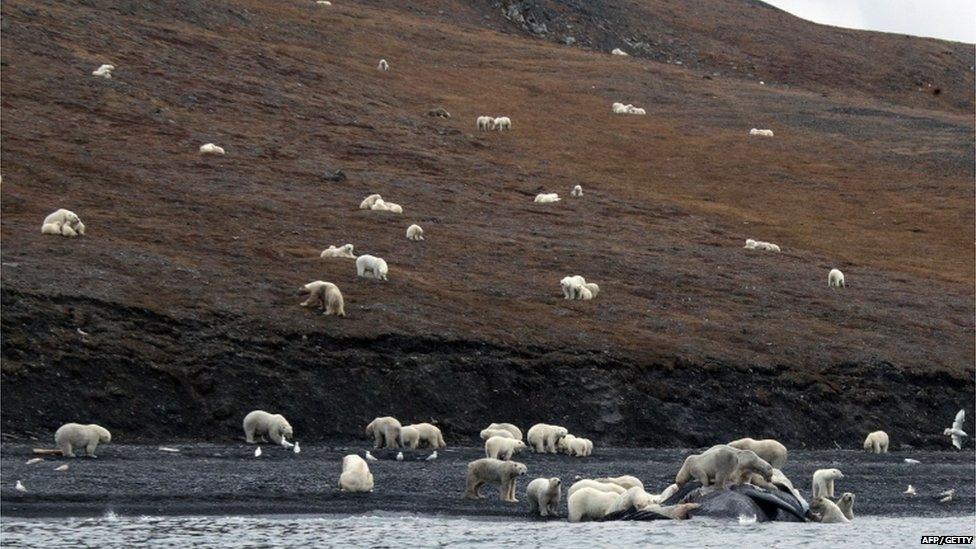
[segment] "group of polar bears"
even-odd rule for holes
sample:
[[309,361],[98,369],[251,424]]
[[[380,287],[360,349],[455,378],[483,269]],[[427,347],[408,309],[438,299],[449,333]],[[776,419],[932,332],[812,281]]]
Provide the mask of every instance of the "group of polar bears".
[[587,283],[584,277],[578,275],[566,276],[559,282],[565,299],[570,300],[592,300],[599,294],[600,288],[596,283]]
[[564,453],[570,456],[583,457],[591,456],[593,449],[593,443],[588,439],[571,435],[565,427],[540,423],[533,425],[526,434],[527,445],[523,440],[522,431],[515,425],[508,423],[492,423],[480,432],[480,438],[485,441],[484,446],[486,457],[506,461],[511,460],[513,456],[528,448],[537,453]]
[[366,435],[374,437],[374,448],[396,448],[415,449],[426,447],[433,449],[440,449],[446,446],[441,430],[430,423],[425,422],[403,426],[395,417],[386,416],[374,418],[365,428]]
[[[562,200],[558,194],[559,193],[539,193],[534,197],[533,202],[543,204],[555,203]],[[581,185],[577,184],[573,188],[569,194],[573,197],[583,197],[583,189]]]
[[[751,250],[760,250],[777,252],[781,252],[780,246],[772,243],[760,241],[753,239],[746,239],[744,248]],[[839,269],[833,268],[828,272],[828,287],[846,287],[844,275]]]
[[612,103],[612,112],[615,114],[623,114],[646,115],[646,112],[644,108],[637,108],[630,104],[625,104],[618,102]]
[[484,116],[485,115],[477,117],[476,122],[476,126],[479,131],[510,131],[512,127],[511,119],[507,116],[498,117]]
[[42,234],[58,235],[66,237],[73,237],[85,234],[85,226],[81,221],[78,215],[71,211],[66,209],[59,209],[50,214],[44,219],[41,230]]

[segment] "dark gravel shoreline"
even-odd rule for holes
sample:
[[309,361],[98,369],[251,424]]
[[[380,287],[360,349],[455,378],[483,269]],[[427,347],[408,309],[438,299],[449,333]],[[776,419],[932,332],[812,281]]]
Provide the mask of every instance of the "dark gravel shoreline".
[[[18,443],[0,445],[0,515],[30,517],[99,516],[111,511],[119,515],[359,514],[373,511],[528,520],[523,492],[529,480],[541,476],[559,476],[569,486],[575,477],[632,474],[642,479],[648,491],[659,491],[670,483],[688,449],[596,448],[593,457],[581,459],[564,456],[524,454],[517,459],[528,465],[529,475],[518,483],[518,504],[501,504],[495,492],[485,489],[486,501],[462,500],[465,464],[484,455],[481,447],[448,447],[434,462],[414,461],[428,454],[420,451],[401,462],[387,459],[369,463],[377,486],[372,494],[345,494],[336,488],[343,454],[363,451],[367,445],[341,446],[310,444],[300,454],[264,444],[262,458],[253,457],[254,447],[241,444],[189,444],[167,445],[181,450],[178,454],[160,452],[157,445],[102,445],[98,460],[49,458],[28,466],[32,446]],[[976,513],[974,452],[898,452],[878,456],[852,450],[824,451],[793,450],[784,471],[808,497],[811,473],[817,468],[838,467],[847,477],[837,484],[837,490],[857,493],[856,514],[904,517],[970,516]],[[953,487],[957,496],[951,503],[941,504],[930,496]],[[910,499],[901,495],[909,483],[915,485],[919,496]],[[20,479],[29,492],[16,492],[14,485]],[[916,466],[903,463],[906,456],[921,461]],[[68,462],[69,471],[57,472],[54,468]]]

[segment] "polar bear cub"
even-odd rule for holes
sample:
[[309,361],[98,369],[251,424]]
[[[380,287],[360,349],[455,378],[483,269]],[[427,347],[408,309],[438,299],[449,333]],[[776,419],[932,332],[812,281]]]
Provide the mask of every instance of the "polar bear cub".
[[526,491],[530,513],[534,514],[538,513],[541,517],[554,516],[558,516],[559,507],[561,498],[561,480],[557,477],[550,478],[539,478],[535,479],[528,484]]
[[845,478],[841,471],[835,468],[830,469],[820,469],[814,472],[812,480],[812,496],[815,500],[820,497],[834,497],[834,481]]
[[485,441],[485,449],[486,457],[498,459],[505,461],[511,460],[514,455],[519,453],[526,448],[525,443],[519,440],[502,436],[493,436]]
[[223,148],[212,143],[206,143],[199,148],[199,153],[205,155],[224,155],[225,153]]
[[339,486],[342,491],[353,492],[372,492],[374,485],[373,476],[369,470],[367,462],[357,455],[351,454],[343,457],[342,464],[342,472],[339,479]]
[[317,305],[321,306],[324,315],[335,315],[341,317],[345,317],[344,302],[342,294],[338,287],[332,283],[319,280],[306,284],[300,288],[300,293],[308,293],[309,297],[300,305],[304,307],[313,307]]
[[752,128],[749,133],[750,136],[774,137],[773,131],[769,129],[762,129]]
[[586,280],[582,276],[576,275],[573,275],[562,278],[560,284],[565,299],[569,300],[576,299],[580,299],[582,291],[586,284]]
[[246,443],[254,443],[256,437],[265,437],[272,442],[279,445],[286,445],[287,439],[293,436],[293,428],[282,414],[271,414],[262,410],[256,410],[247,414],[243,421],[243,428],[245,435]]
[[388,416],[374,418],[365,428],[365,433],[374,437],[374,448],[380,448],[385,446],[387,448],[398,448],[399,444],[402,427],[398,419]]
[[531,427],[528,431],[526,437],[529,446],[537,453],[558,453],[558,441],[569,433],[565,427],[540,423]]
[[100,77],[108,79],[112,79],[111,71],[115,70],[115,66],[110,64],[102,64],[95,70],[92,73],[93,76]]
[[46,234],[59,235],[67,237],[73,237],[85,234],[85,227],[78,216],[74,212],[64,209],[59,209],[45,217],[41,230],[42,234]]
[[876,454],[884,453],[888,453],[889,441],[889,437],[885,431],[876,431],[867,435],[866,439],[864,440],[863,447],[865,451],[870,451]]
[[559,202],[561,199],[557,193],[540,193],[534,198],[534,202],[542,204]]
[[846,287],[845,278],[843,273],[838,269],[834,268],[829,272],[828,277],[828,287]]
[[407,228],[406,234],[406,238],[411,241],[420,241],[424,240],[423,230],[418,224],[413,224]]
[[96,424],[83,425],[76,423],[67,423],[59,428],[55,434],[55,444],[61,450],[63,457],[75,457],[74,448],[84,448],[87,457],[95,457],[95,451],[99,443],[111,443],[111,433],[106,429]]
[[[359,256],[356,260],[357,276],[361,277],[372,278],[379,280],[387,280],[388,272],[388,266],[384,259],[366,254]],[[367,276],[366,272],[371,273]]]
[[336,247],[335,245],[330,245],[328,249],[322,251],[319,258],[350,258],[355,259],[354,250],[353,245],[348,243],[340,247]]
[[483,499],[479,492],[481,487],[487,483],[499,484],[500,490],[500,500],[507,502],[517,502],[515,495],[517,478],[527,473],[527,468],[525,464],[512,461],[506,461],[490,458],[484,458],[468,463],[467,472],[466,487],[464,497],[468,499]]

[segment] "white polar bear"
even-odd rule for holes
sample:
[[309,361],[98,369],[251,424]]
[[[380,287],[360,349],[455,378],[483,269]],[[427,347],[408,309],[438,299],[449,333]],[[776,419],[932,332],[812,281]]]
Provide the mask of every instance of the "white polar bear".
[[370,208],[370,210],[375,211],[387,211],[399,214],[402,214],[403,210],[402,206],[398,204],[391,202],[384,201],[383,199],[377,199]]
[[413,241],[420,241],[424,240],[424,231],[418,224],[413,224],[407,228],[406,235],[406,239]]
[[[584,457],[591,455],[593,446],[592,442],[588,439],[574,436],[565,445],[565,450],[567,454],[571,456]],[[568,435],[559,441],[561,442],[573,435]]]
[[402,429],[409,427],[417,431],[418,435],[417,441],[418,445],[413,447],[424,446],[434,449],[446,448],[446,444],[439,428],[429,423],[424,422],[410,425]]
[[525,464],[512,461],[506,461],[490,458],[482,458],[469,463],[467,469],[466,488],[464,498],[469,499],[483,499],[479,492],[481,486],[487,483],[497,483],[500,487],[500,500],[507,502],[518,502],[515,497],[516,489],[516,483],[518,476],[526,474],[527,468]]
[[494,436],[486,440],[484,448],[485,448],[486,457],[498,459],[506,461],[511,460],[512,456],[519,453],[527,447],[521,440],[499,436]]
[[641,480],[636,477],[629,475],[622,475],[624,476],[612,477],[604,477],[593,479],[598,482],[614,484],[623,488],[628,489],[638,487],[644,490],[644,486]]
[[60,449],[64,457],[75,457],[74,448],[84,448],[87,457],[95,457],[95,451],[99,443],[111,443],[111,435],[108,430],[96,424],[85,425],[76,423],[67,423],[57,430],[54,437],[56,446]]
[[845,478],[840,470],[833,468],[831,469],[820,469],[814,472],[812,480],[812,496],[814,500],[820,497],[834,497],[834,481]]
[[600,287],[594,283],[585,283],[584,288],[589,291],[591,295],[591,299],[596,298],[600,291]]
[[485,429],[480,432],[480,438],[483,440],[487,440],[493,437],[499,437],[515,439],[515,437],[510,431],[503,429],[497,429],[489,427]]
[[612,112],[615,114],[626,114],[631,107],[633,106],[629,104],[624,104],[619,102],[615,102],[612,106]]
[[605,492],[610,492],[616,495],[623,494],[628,488],[616,484],[595,479],[581,479],[573,484],[567,493],[567,497],[572,496],[575,492],[585,488],[589,488]]
[[[357,276],[362,277],[373,278],[379,280],[387,280],[388,272],[388,266],[384,259],[366,254],[359,256],[356,260]],[[371,276],[366,276],[368,271]]]
[[502,131],[511,130],[512,124],[510,117],[496,117],[492,122],[492,129],[495,130]]
[[884,453],[888,453],[889,441],[889,437],[885,431],[876,431],[867,435],[863,445],[864,450],[872,452],[876,454]]
[[720,489],[732,485],[738,485],[749,479],[752,473],[756,473],[768,481],[772,475],[772,467],[753,452],[749,450],[740,450],[727,445],[715,445],[701,454],[693,454],[687,457],[675,478],[675,484],[682,488],[688,481],[693,479],[705,486],[717,485]]
[[642,115],[646,115],[646,110],[643,108],[639,108],[631,106],[627,109],[627,114]]
[[580,299],[582,291],[581,291],[586,285],[586,280],[581,276],[575,275],[565,277],[559,282],[565,299],[569,300],[576,299]]
[[526,438],[529,446],[537,453],[558,453],[558,441],[569,433],[565,427],[540,423],[531,427],[528,431]]
[[579,289],[579,300],[592,300],[594,297],[590,289],[585,286]]
[[224,155],[225,153],[223,148],[212,143],[206,143],[199,148],[199,153],[203,155]]
[[845,517],[849,520],[854,520],[853,511],[853,507],[855,498],[855,494],[846,491],[836,503],[838,507],[842,512]]
[[493,118],[489,116],[479,116],[476,121],[477,125],[477,129],[480,131],[490,131],[492,126]]
[[78,216],[74,212],[64,209],[59,209],[50,214],[44,219],[41,230],[42,234],[51,234],[72,237],[85,234],[85,227]]
[[621,49],[619,48],[614,48],[611,52],[612,55],[623,56],[628,56],[628,54]]
[[401,446],[406,449],[417,449],[419,445],[420,433],[415,427],[407,425],[409,426],[403,426],[400,430],[399,441]]
[[350,454],[343,457],[342,464],[342,472],[339,479],[339,486],[342,491],[353,492],[372,492],[374,485],[373,476],[369,470],[368,463],[356,454]]
[[574,197],[579,197],[583,196],[583,190],[581,186],[582,185],[576,184],[573,188],[571,192],[571,196]]
[[813,515],[815,519],[819,519],[820,523],[846,523],[850,522],[838,505],[825,497],[815,497],[810,506]]
[[362,201],[360,205],[360,209],[366,210],[371,209],[374,204],[378,201],[382,201],[381,195],[377,194],[371,194]]
[[742,450],[750,450],[754,452],[761,458],[767,462],[775,469],[782,469],[786,462],[788,454],[787,448],[781,443],[773,439],[767,439],[757,440],[750,438],[742,438],[729,443],[729,446]]
[[843,273],[838,269],[834,268],[829,272],[828,277],[828,287],[846,287],[845,278]]
[[383,71],[388,71],[390,67],[389,63],[384,59],[381,59],[378,64],[377,66],[378,70]]
[[400,435],[402,427],[399,421],[393,417],[385,416],[383,417],[377,417],[366,426],[365,433],[374,437],[374,448],[380,448],[385,446],[387,448],[399,448]]
[[507,431],[512,434],[512,437],[518,440],[522,440],[523,436],[522,431],[516,426],[510,423],[492,423],[485,429],[498,430],[503,430]]
[[319,258],[350,258],[355,259],[354,250],[353,245],[348,243],[340,247],[336,247],[335,245],[330,245],[328,249],[322,251]]
[[752,136],[773,137],[774,135],[773,131],[769,129],[762,129],[752,128],[748,134]]
[[108,79],[112,79],[111,71],[115,70],[115,66],[110,64],[102,64],[95,70],[92,73],[93,76],[100,77]]
[[626,490],[625,493],[620,495],[607,511],[607,513],[610,513],[634,509],[639,510],[649,507],[652,503],[652,496],[645,491],[643,487],[639,487],[635,486]]
[[293,428],[282,414],[271,414],[262,410],[256,410],[247,414],[243,421],[243,426],[245,437],[247,443],[255,443],[255,437],[265,437],[272,442],[279,445],[286,445],[287,439],[293,437]]
[[565,453],[568,455],[573,455],[570,447],[572,442],[576,439],[576,436],[572,434],[568,434],[559,440],[557,444],[557,451]]
[[325,316],[334,315],[341,317],[345,317],[344,302],[342,294],[338,287],[332,283],[319,280],[306,284],[300,288],[300,293],[308,293],[309,297],[300,305],[304,307],[313,307],[320,304]]
[[590,520],[601,520],[620,497],[617,493],[598,490],[594,488],[586,487],[571,493],[568,497],[568,522],[578,522]]
[[534,202],[542,204],[553,203],[557,202],[561,200],[557,193],[540,193],[534,198]]
[[561,480],[557,477],[551,478],[538,478],[530,482],[526,489],[526,497],[528,501],[530,513],[534,514],[538,513],[541,517],[554,516],[558,516],[558,512],[561,498]]

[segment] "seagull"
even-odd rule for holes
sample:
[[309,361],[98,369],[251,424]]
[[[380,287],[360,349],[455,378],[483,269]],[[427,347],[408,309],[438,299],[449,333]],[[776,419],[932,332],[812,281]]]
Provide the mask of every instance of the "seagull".
[[947,503],[953,500],[955,491],[954,489],[950,489],[938,494],[935,498],[939,500],[940,503]]
[[369,451],[366,451],[365,454],[366,459],[370,461],[377,461],[377,458],[372,455]]
[[402,452],[398,452],[398,453],[396,456],[396,460],[398,461],[402,461],[404,457],[403,453]]
[[260,457],[262,454],[262,450],[260,446],[258,447],[257,447],[254,453],[255,458],[256,457]]
[[915,488],[911,485],[909,484],[907,488],[903,493],[905,495],[910,497],[914,497],[916,496],[916,492]]
[[965,418],[965,410],[961,409],[956,415],[951,428],[946,428],[943,434],[951,437],[953,446],[957,449],[961,449],[962,445],[963,439],[968,436],[962,429]]
[[912,464],[912,465],[921,463],[920,462],[920,461],[913,459],[909,458],[905,458],[904,461],[907,464]]
[[23,484],[19,479],[18,481],[16,481],[15,489],[18,491],[26,493],[27,491],[26,487]]
[[296,454],[300,453],[301,450],[300,449],[299,443],[296,441],[293,448],[293,452]]
[[69,468],[68,464],[63,464],[53,470],[57,471],[67,471]]
[[438,454],[436,450],[426,458],[425,457],[425,461],[432,461],[437,459],[438,458]]
[[30,465],[43,461],[43,459],[38,457],[35,457],[25,462],[25,465]]
[[286,439],[282,438],[281,440],[281,444],[285,449],[291,448],[295,445],[293,444],[288,442]]

